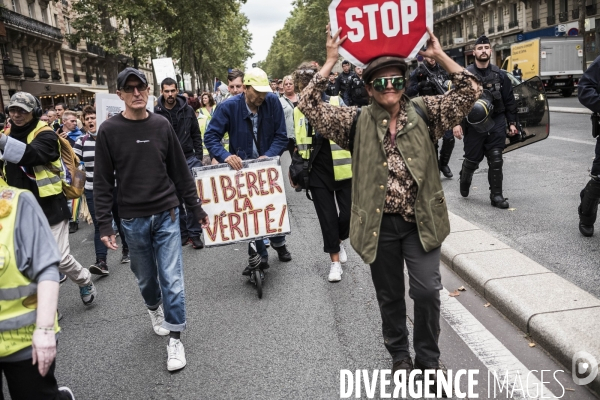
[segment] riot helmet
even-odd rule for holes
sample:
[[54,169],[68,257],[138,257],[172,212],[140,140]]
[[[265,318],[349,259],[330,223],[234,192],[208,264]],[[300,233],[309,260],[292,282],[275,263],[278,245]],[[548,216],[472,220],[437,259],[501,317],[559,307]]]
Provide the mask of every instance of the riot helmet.
[[494,107],[493,106],[493,97],[488,90],[484,90],[480,98],[476,102],[466,118],[468,123],[478,132],[482,133],[489,132],[494,126],[494,121],[492,117]]

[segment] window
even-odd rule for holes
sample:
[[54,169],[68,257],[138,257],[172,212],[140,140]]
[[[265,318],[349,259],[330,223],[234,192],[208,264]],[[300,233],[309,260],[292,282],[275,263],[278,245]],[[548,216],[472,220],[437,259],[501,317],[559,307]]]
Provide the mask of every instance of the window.
[[51,70],[55,70],[56,68],[56,63],[55,54],[51,51],[49,54],[49,58],[50,68]]
[[504,24],[504,10],[503,6],[499,6],[498,9],[498,16],[499,14],[498,20],[498,24],[499,26],[503,26]]
[[39,69],[45,69],[45,68],[42,51],[41,50],[37,50],[39,51],[36,51],[36,55]]
[[495,11],[491,10],[489,12],[489,29],[494,28],[494,12]]
[[29,67],[30,65],[27,47],[23,47],[21,48],[21,52],[22,62],[24,67]]
[[20,12],[19,1],[20,0],[12,0],[12,7],[13,11],[18,13]]
[[58,15],[56,14],[54,14],[54,25],[55,27],[59,27],[58,19]]
[[533,20],[537,20],[540,18],[539,13],[539,1],[535,0],[532,3],[532,18]]
[[518,14],[517,5],[518,4],[514,3],[510,5],[510,22],[516,23],[518,20]]
[[568,0],[560,0],[559,2],[560,12],[563,13],[568,13]]
[[66,28],[67,34],[71,34],[72,33],[71,30],[70,20],[69,18],[65,18],[66,24]]
[[463,37],[462,30],[462,22],[457,22],[457,37]]
[[42,21],[46,24],[48,24],[48,8],[43,8],[41,9],[41,13]]
[[547,0],[548,17],[549,16],[555,16],[555,4],[554,0]]
[[71,59],[72,64],[72,68],[74,75],[78,75],[76,60],[74,56],[72,56]]
[[469,34],[473,34],[473,26],[474,18],[469,18],[468,22],[469,24]]
[[28,3],[28,11],[29,17],[35,19],[35,16],[34,3]]

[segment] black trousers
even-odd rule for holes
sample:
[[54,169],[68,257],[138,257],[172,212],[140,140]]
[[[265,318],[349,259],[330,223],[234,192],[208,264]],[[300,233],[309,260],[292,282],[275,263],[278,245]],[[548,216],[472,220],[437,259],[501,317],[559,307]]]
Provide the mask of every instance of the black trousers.
[[505,126],[500,128],[496,127],[488,133],[480,133],[468,128],[463,140],[464,144],[464,158],[474,162],[479,163],[483,160],[485,153],[495,148],[504,149],[506,140]]
[[[12,400],[67,400],[70,396],[59,393],[57,382],[54,375],[55,367],[54,361],[45,377],[41,376],[38,370],[38,365],[32,365],[32,359],[22,361],[16,362],[0,362],[0,371],[4,373],[7,382],[10,395]],[[0,400],[4,400],[1,385],[0,387]],[[2,384],[0,379],[0,385]]]
[[384,214],[382,221],[375,263],[371,263],[371,272],[381,313],[384,344],[395,362],[410,356],[406,314],[404,268],[405,261],[409,277],[409,296],[414,302],[414,338],[413,342],[417,360],[422,366],[438,368],[440,352],[438,346],[438,340],[440,329],[440,297],[439,292],[442,288],[440,270],[439,272],[441,247],[426,253],[421,244],[416,224],[407,222],[399,214]]
[[594,176],[600,176],[600,139],[599,141],[597,137],[597,140],[595,148],[595,158],[594,158],[590,174]]
[[346,240],[349,236],[349,231],[351,208],[351,184],[335,192],[323,187],[311,187],[310,189],[322,232],[324,244],[323,250],[327,253],[332,254],[340,252],[340,240]]

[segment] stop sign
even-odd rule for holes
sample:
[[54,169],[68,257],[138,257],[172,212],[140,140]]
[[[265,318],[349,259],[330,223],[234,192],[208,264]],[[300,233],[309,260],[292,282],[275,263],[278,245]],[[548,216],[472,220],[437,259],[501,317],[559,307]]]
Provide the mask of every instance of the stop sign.
[[428,38],[426,27],[433,29],[433,0],[333,0],[329,7],[330,24],[332,33],[342,28],[341,37],[347,35],[348,39],[341,45],[339,51],[342,56],[358,66],[364,67],[375,58],[382,56],[393,56],[407,58],[415,57]]

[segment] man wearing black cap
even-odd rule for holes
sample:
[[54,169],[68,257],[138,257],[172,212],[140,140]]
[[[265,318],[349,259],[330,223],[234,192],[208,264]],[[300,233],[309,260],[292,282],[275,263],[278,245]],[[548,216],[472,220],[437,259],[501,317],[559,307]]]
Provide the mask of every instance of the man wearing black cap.
[[326,95],[331,96],[337,96],[338,92],[336,92],[336,79],[335,74],[334,72],[330,72],[326,90],[325,91]]
[[349,104],[349,101],[346,95],[348,87],[352,78],[353,78],[357,75],[349,69],[351,69],[351,65],[348,60],[344,60],[342,63],[343,72],[337,77],[335,85],[335,95],[339,95],[346,104]]
[[113,193],[116,181],[120,187],[117,200],[122,221],[121,226],[129,247],[131,262],[130,266],[135,275],[143,298],[151,318],[154,331],[158,336],[170,335],[167,367],[169,371],[181,369],[186,365],[184,349],[180,339],[180,332],[186,328],[185,302],[181,245],[179,223],[179,196],[185,203],[186,208],[205,228],[208,224],[208,218],[201,206],[192,176],[176,134],[168,120],[161,116],[147,111],[148,83],[143,71],[128,67],[117,76],[117,94],[125,104],[125,111],[103,122],[99,129],[96,145],[94,180],[94,200],[101,239],[106,246],[113,250],[117,249],[112,223]]
[[516,104],[511,83],[506,73],[490,63],[491,51],[490,40],[484,34],[477,39],[474,50],[475,64],[469,65],[467,70],[481,79],[485,95],[492,99],[492,110],[488,110],[489,116],[493,121],[492,127],[483,127],[483,124],[476,124],[467,117],[462,125],[458,125],[453,129],[454,137],[462,139],[464,131],[464,159],[460,176],[460,191],[463,198],[468,196],[474,172],[479,168],[479,164],[485,156],[488,162],[488,179],[490,187],[490,200],[492,206],[504,209],[509,207],[508,201],[503,197],[502,190],[503,175],[502,170],[503,163],[502,152],[505,147],[507,124],[509,129],[508,135],[512,136],[518,133],[517,122]]

